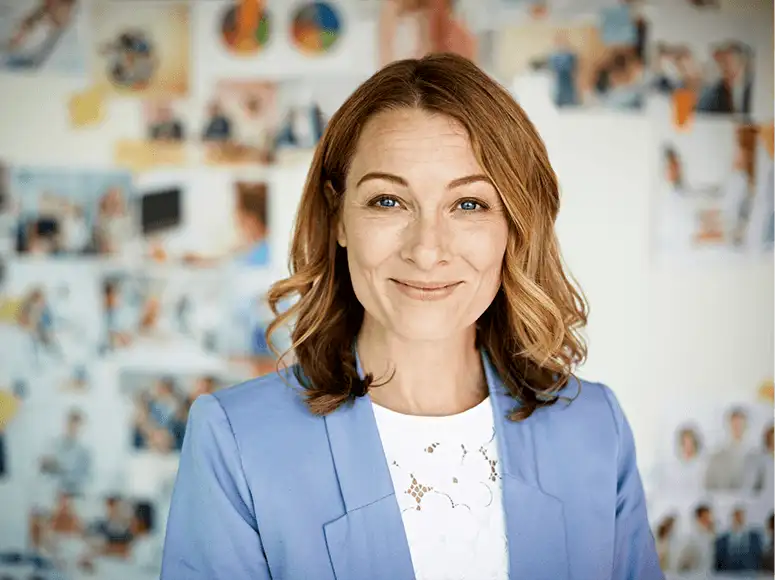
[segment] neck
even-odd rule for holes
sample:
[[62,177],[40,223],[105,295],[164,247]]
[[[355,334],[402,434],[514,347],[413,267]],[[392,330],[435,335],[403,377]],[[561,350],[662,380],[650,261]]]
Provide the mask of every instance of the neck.
[[389,382],[370,391],[370,396],[376,404],[404,414],[434,416],[444,416],[462,412],[475,406],[487,397],[487,388],[480,354],[475,345],[475,328],[471,327],[454,336],[445,339],[422,341],[410,340],[396,335],[366,316],[358,337],[358,352],[364,372],[373,374],[376,382],[382,383],[389,378]]

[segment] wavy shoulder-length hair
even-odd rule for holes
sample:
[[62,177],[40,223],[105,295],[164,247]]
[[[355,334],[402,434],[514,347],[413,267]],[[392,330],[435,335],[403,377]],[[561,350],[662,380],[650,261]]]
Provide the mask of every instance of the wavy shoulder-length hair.
[[[268,329],[269,336],[285,323],[291,326],[291,349],[279,357],[294,353],[294,373],[305,390],[308,407],[314,414],[325,415],[377,385],[371,373],[360,378],[353,345],[365,315],[351,284],[345,248],[339,247],[336,236],[347,175],[363,126],[381,112],[404,108],[414,108],[451,117],[466,129],[477,160],[500,194],[509,219],[509,236],[502,268],[502,282],[496,297],[477,323],[477,342],[485,349],[508,391],[519,403],[509,416],[514,420],[526,419],[538,408],[553,404],[573,374],[574,369],[586,356],[586,346],[579,332],[588,318],[584,297],[565,274],[554,229],[559,207],[558,183],[543,142],[530,120],[511,95],[470,61],[451,54],[434,54],[423,58],[398,61],[386,66],[362,84],[332,117],[314,153],[297,214],[290,252],[290,276],[274,284],[267,297],[275,317]],[[292,306],[281,310],[280,305],[291,302]]]

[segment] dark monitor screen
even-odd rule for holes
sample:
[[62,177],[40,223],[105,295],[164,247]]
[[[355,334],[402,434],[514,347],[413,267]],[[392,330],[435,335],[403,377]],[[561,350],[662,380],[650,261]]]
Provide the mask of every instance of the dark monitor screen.
[[144,235],[159,232],[179,225],[181,221],[181,202],[182,192],[179,187],[172,187],[144,193],[141,199],[141,227]]
[[43,237],[56,236],[59,232],[59,223],[57,220],[49,218],[43,218],[37,220],[34,225],[36,232],[39,236]]

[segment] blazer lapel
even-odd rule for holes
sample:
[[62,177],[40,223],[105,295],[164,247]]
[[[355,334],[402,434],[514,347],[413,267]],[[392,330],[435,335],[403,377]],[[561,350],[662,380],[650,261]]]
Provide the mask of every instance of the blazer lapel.
[[351,406],[342,407],[325,418],[331,450],[346,512],[343,516],[325,525],[324,531],[329,554],[337,580],[414,580],[414,574],[412,562],[400,512],[369,397],[358,397]]
[[493,409],[497,442],[503,470],[502,487],[509,555],[509,577],[514,580],[529,578],[533,580],[566,580],[570,578],[567,550],[565,521],[562,502],[557,498],[544,492],[538,482],[536,449],[531,426],[532,418],[519,423],[508,420],[507,415],[518,403],[509,395],[484,351],[482,357]]

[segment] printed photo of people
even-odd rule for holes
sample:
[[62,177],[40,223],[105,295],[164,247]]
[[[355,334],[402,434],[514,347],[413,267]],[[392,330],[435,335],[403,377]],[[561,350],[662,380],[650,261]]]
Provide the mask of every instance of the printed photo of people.
[[96,4],[91,12],[90,31],[93,38],[94,66],[93,72],[96,86],[114,94],[127,95],[141,95],[145,97],[178,97],[186,95],[189,90],[190,47],[189,8],[186,3],[178,2],[139,4],[111,3]]
[[[651,500],[649,509],[662,567],[670,578],[711,578],[730,573],[748,573],[755,577],[757,573],[772,573],[772,517],[773,512],[775,443],[771,405],[731,403],[718,408],[704,407],[667,421],[664,432],[672,434],[672,441],[662,440],[662,450],[653,473],[646,473],[644,479]],[[677,426],[668,427],[677,420]]]
[[680,500],[664,500],[655,504],[650,516],[661,566],[669,580],[709,580],[739,577],[758,579],[772,577],[773,565],[772,550],[773,526],[773,509],[763,511],[761,505],[741,500],[717,498],[693,500],[686,497]]
[[451,0],[384,0],[380,7],[378,38],[379,65],[383,66],[397,60],[408,58],[419,58],[431,52],[451,52],[459,54],[474,61],[478,61],[478,48],[477,37],[470,29],[464,17],[455,10],[455,3]]
[[202,169],[198,170],[161,172],[146,175],[138,185],[140,210],[145,254],[156,263],[176,263],[201,268],[232,264],[254,267],[268,267],[271,262],[270,229],[271,184],[268,173],[260,169],[223,170],[225,169]]
[[36,72],[47,72],[80,76],[86,73],[87,47],[78,24],[83,8],[81,0],[1,0],[0,8],[0,69],[11,71]]
[[200,133],[205,149],[205,160],[211,164],[231,164],[254,163],[264,164],[272,162],[274,147],[273,139],[277,123],[277,83],[262,81],[233,81],[220,81],[208,103],[206,114]]
[[177,111],[174,103],[167,101],[152,101],[144,103],[144,110],[146,122],[146,138],[150,141],[181,142],[186,139],[186,127],[181,117]]
[[685,42],[666,42],[656,38],[651,69],[652,82],[650,87],[654,92],[671,98],[674,107],[683,110],[684,116],[694,112],[701,114],[722,114],[748,118],[751,112],[751,103],[754,80],[754,53],[751,47],[739,40],[726,40],[715,43],[708,43],[705,50],[699,50],[697,43],[689,44]]
[[300,150],[310,150],[314,148],[321,137],[329,119],[364,79],[341,77],[324,77],[317,79],[311,79],[284,81],[278,84],[278,117],[280,122],[274,137],[274,145],[278,152],[278,162],[284,153]]
[[84,413],[77,408],[72,408],[67,411],[64,419],[61,433],[39,459],[40,472],[49,477],[53,484],[53,488],[59,493],[72,496],[84,496],[93,477],[93,454],[83,435],[83,426],[87,419]]
[[50,268],[32,264],[15,264],[8,274],[3,307],[5,314],[0,324],[3,338],[9,338],[7,349],[9,353],[8,370],[23,374],[31,372],[55,372],[61,387],[81,391],[88,388],[89,379],[86,365],[96,355],[99,338],[99,312],[93,308],[97,296],[93,278],[87,266]]
[[115,140],[114,145],[114,161],[117,166],[136,172],[151,170],[160,167],[186,166],[189,161],[189,150],[187,143],[189,125],[183,112],[187,112],[180,101],[165,99],[152,99],[144,101],[142,107],[143,119],[142,136],[138,138]]
[[163,454],[176,453],[180,451],[190,408],[194,401],[199,395],[212,393],[226,385],[223,379],[213,374],[179,374],[167,375],[149,371],[133,370],[123,370],[119,379],[121,391],[128,397],[132,405],[131,423],[128,434],[129,445],[131,449],[137,452],[149,451]]
[[[223,297],[218,337],[218,350],[226,359],[230,365],[230,369],[238,378],[243,379],[264,375],[275,371],[277,367],[277,358],[271,346],[281,355],[291,348],[290,335],[287,328],[280,328],[269,340],[266,333],[269,324],[274,317],[266,300],[267,283],[261,277],[240,272],[234,275],[239,276],[240,285],[232,285]],[[291,359],[285,358],[283,362],[288,363]]]
[[106,354],[130,350],[138,351],[163,348],[172,353],[176,348],[193,347],[204,347],[217,328],[219,314],[217,301],[220,296],[216,280],[194,275],[187,272],[165,272],[136,274],[129,272],[110,274],[103,278],[101,286],[104,333],[100,351]]
[[761,127],[754,125],[737,125],[732,121],[709,123],[697,121],[690,132],[665,130],[661,154],[660,183],[655,202],[657,208],[655,236],[655,248],[658,255],[688,256],[693,255],[734,255],[766,252],[773,245],[769,242],[772,211],[771,191],[767,190],[771,164],[761,138]]
[[499,78],[510,79],[526,75],[549,75],[552,101],[558,109],[592,107],[624,111],[637,111],[642,108],[646,92],[646,76],[645,72],[647,21],[632,6],[623,5],[607,9],[597,19],[581,19],[560,25],[546,19],[505,27],[499,39],[495,59]]
[[36,569],[64,574],[69,578],[134,578],[144,574],[160,574],[162,538],[159,527],[159,507],[147,498],[136,498],[113,494],[105,496],[91,495],[85,498],[60,491],[51,507],[31,509],[29,521],[29,544],[39,560],[30,562]]
[[21,167],[13,169],[10,181],[10,188],[17,214],[16,237],[16,251],[22,255],[56,257],[101,256],[115,258],[125,258],[129,256],[131,242],[134,234],[133,222],[128,206],[133,187],[131,173],[118,170],[99,170]]

